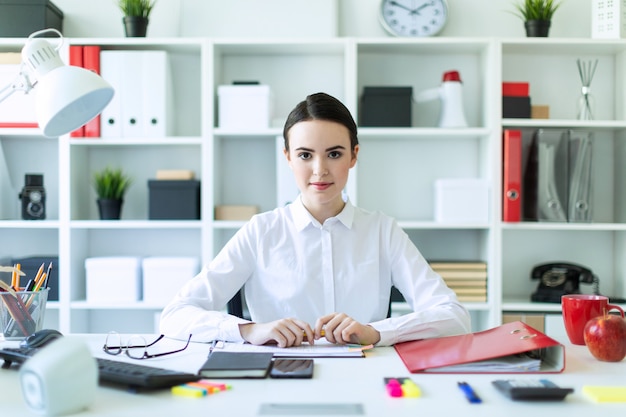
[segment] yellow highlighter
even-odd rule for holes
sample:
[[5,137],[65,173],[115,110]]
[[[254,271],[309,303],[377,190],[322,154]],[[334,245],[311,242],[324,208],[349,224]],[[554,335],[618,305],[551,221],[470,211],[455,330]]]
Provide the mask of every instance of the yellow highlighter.
[[626,402],[626,386],[583,386],[582,391],[589,397],[595,401],[599,403],[605,403],[610,402],[615,403],[622,402]]

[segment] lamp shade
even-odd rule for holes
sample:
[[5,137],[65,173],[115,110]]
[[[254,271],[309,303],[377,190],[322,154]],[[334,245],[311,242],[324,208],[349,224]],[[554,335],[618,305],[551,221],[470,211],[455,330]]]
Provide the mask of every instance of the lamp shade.
[[109,83],[93,72],[80,67],[64,65],[55,49],[44,39],[33,39],[22,49],[22,60],[29,68],[36,81],[35,88],[36,113],[39,126],[45,136],[50,137],[56,137],[67,134],[85,124],[99,114],[113,98],[114,90]]

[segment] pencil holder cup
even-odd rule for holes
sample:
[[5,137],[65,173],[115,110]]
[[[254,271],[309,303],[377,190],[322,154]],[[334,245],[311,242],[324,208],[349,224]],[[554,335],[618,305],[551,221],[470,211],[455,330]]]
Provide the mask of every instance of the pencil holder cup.
[[0,292],[0,326],[4,340],[21,340],[33,333],[42,329],[45,314],[48,295],[49,290],[47,288],[36,291]]

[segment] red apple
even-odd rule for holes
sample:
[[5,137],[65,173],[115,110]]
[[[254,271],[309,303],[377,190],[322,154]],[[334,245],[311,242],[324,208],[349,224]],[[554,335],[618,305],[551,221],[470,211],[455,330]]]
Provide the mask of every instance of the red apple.
[[615,315],[606,314],[595,318],[588,321],[584,329],[584,337],[585,343],[592,355],[598,360],[610,362],[618,362],[626,357],[626,321],[623,317]]

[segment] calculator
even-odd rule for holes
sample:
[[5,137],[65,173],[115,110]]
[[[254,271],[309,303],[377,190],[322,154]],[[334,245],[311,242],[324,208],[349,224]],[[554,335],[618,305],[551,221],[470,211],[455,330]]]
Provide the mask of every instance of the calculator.
[[545,401],[558,401],[563,400],[566,396],[574,391],[572,388],[562,388],[548,380],[544,379],[538,379],[524,380],[518,379],[516,380],[495,380],[491,382],[496,388],[506,396],[514,400]]

